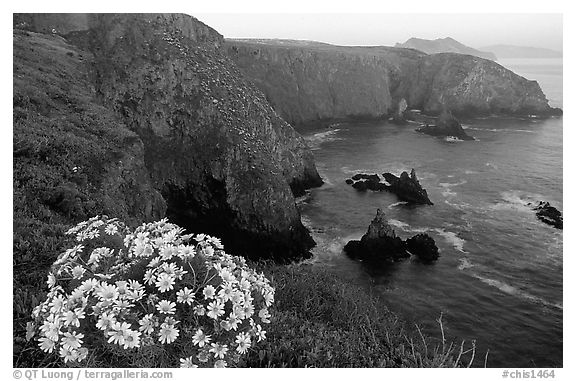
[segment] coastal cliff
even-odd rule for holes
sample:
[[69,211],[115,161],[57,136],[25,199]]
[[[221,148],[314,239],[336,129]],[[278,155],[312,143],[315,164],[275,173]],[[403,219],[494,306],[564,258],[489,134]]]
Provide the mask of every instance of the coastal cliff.
[[488,50],[483,51],[472,48],[461,43],[450,37],[440,38],[433,40],[417,38],[411,38],[403,43],[396,43],[394,47],[401,48],[407,48],[419,50],[428,54],[445,53],[454,53],[465,54],[496,61],[497,57],[495,54]]
[[[90,214],[102,213],[141,221],[165,216],[190,230],[221,236],[229,252],[255,257],[296,258],[306,256],[314,243],[301,221],[293,198],[308,188],[322,183],[314,165],[312,155],[302,138],[270,106],[260,91],[248,82],[221,49],[223,37],[191,16],[168,14],[72,14],[64,15],[27,14],[14,16],[15,79],[14,83],[15,123],[15,169],[15,196],[35,200],[64,222],[78,220]],[[26,183],[25,166],[45,164],[31,148],[17,146],[34,145],[35,139],[47,144],[46,153],[57,168],[46,168],[48,172],[62,171],[50,186],[31,191],[32,184]],[[88,208],[59,210],[55,206],[63,200],[40,199],[38,194],[50,192],[65,183],[70,194],[92,205]],[[81,146],[50,150],[62,128],[73,138],[78,137],[96,149],[93,157],[86,158]],[[73,128],[62,127],[57,118],[72,119]],[[71,180],[80,174],[86,173],[81,187]],[[62,113],[54,114],[53,104],[62,105]],[[47,123],[32,123],[38,113]],[[94,197],[102,193],[110,197]],[[91,117],[89,126],[83,122]]]
[[405,99],[409,108],[418,109],[430,115],[436,115],[447,109],[457,116],[512,115],[561,115],[561,110],[551,108],[538,83],[519,76],[492,61],[472,56],[452,53],[428,54],[412,49],[385,47],[347,47],[324,44],[302,44],[269,40],[226,40],[224,45],[229,55],[246,75],[260,88],[281,116],[294,125],[343,119],[362,118],[376,119],[392,115],[398,107],[399,102]]

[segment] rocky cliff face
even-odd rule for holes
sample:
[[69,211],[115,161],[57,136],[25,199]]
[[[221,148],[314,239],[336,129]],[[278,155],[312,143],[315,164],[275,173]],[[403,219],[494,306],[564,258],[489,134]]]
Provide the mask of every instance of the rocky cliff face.
[[222,37],[215,31],[193,18],[185,15],[159,14],[132,15],[93,14],[85,15],[19,15],[14,18],[15,27],[49,33],[71,49],[79,50],[83,56],[83,70],[89,72],[86,87],[95,89],[91,100],[107,110],[134,135],[132,139],[140,144],[141,152],[140,159],[152,189],[160,193],[167,206],[167,215],[176,222],[195,231],[221,235],[229,251],[250,256],[297,257],[305,255],[313,242],[300,220],[292,195],[302,193],[305,188],[321,184],[311,154],[302,138],[272,109],[260,91],[249,83],[221,50]]
[[274,40],[260,40],[256,42],[230,40],[224,45],[229,55],[249,78],[265,93],[268,100],[285,119],[296,125],[319,121],[361,117],[376,118],[393,114],[402,98],[406,99],[409,108],[419,109],[428,114],[438,114],[444,109],[449,109],[456,116],[477,116],[495,114],[535,114],[540,115],[561,114],[561,110],[551,108],[537,83],[519,76],[492,61],[466,55],[447,53],[429,55],[410,49],[382,47],[345,47],[326,45],[278,43]]
[[249,78],[265,93],[267,98],[279,114],[292,124],[301,124],[313,121],[354,117],[359,118],[377,118],[388,114],[392,106],[393,98],[391,92],[394,86],[390,73],[404,58],[404,54],[415,57],[422,54],[406,50],[400,54],[386,54],[387,48],[343,48],[330,45],[299,44],[288,41],[281,43],[275,40],[260,40],[256,42],[226,41],[225,46],[229,55]]
[[394,47],[416,49],[428,54],[445,53],[455,53],[471,55],[491,60],[496,60],[497,56],[489,50],[481,51],[467,46],[449,37],[432,40],[416,38],[411,38],[403,43],[397,43]]

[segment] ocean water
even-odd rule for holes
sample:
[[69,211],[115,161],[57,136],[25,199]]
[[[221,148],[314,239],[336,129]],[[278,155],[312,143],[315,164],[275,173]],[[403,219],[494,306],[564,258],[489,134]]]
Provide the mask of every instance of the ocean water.
[[[393,311],[411,324],[418,323],[430,336],[441,337],[437,319],[441,316],[447,339],[457,341],[476,342],[476,366],[483,366],[486,353],[488,367],[562,367],[563,281],[562,232],[540,222],[526,203],[546,200],[562,211],[562,118],[483,118],[463,121],[463,127],[478,140],[471,142],[450,142],[413,132],[417,125],[397,126],[383,122],[341,124],[332,129],[308,131],[304,135],[314,152],[318,169],[327,184],[312,190],[298,202],[305,223],[310,229],[317,244],[310,265],[330,267],[350,280],[376,289]],[[383,209],[398,235],[406,238],[424,231],[434,238],[442,255],[436,263],[428,265],[409,260],[394,264],[383,273],[376,273],[347,258],[341,250],[347,241],[361,238],[379,207]],[[409,206],[387,192],[358,192],[344,182],[357,172],[376,173],[409,171],[415,169],[422,185],[427,190],[433,206]],[[504,64],[526,78],[538,80],[553,106],[562,106],[562,62],[517,61]]]

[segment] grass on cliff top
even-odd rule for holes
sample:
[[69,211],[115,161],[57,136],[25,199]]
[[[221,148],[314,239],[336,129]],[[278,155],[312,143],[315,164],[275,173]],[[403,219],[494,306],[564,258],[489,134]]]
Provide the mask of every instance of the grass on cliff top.
[[263,271],[276,289],[272,322],[267,328],[267,339],[259,344],[240,365],[248,367],[458,367],[469,366],[474,358],[474,345],[465,347],[444,342],[441,324],[438,330],[439,339],[424,336],[418,327],[409,330],[394,314],[385,307],[385,302],[365,288],[347,282],[325,268],[299,264],[285,266],[262,262],[255,265],[259,271]]

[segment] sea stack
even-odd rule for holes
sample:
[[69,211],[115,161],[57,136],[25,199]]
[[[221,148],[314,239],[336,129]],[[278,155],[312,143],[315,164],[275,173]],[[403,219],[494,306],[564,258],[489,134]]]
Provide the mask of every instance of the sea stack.
[[397,237],[392,227],[388,224],[384,213],[381,209],[377,209],[376,215],[370,224],[367,231],[362,237],[360,241],[354,240],[350,241],[345,245],[344,250],[348,256],[354,259],[358,259],[371,264],[382,264],[397,261],[411,256],[406,250],[405,245],[402,239]]
[[400,178],[391,173],[384,173],[383,176],[388,183],[387,190],[396,194],[401,200],[417,204],[433,205],[433,204],[428,197],[427,192],[420,184],[416,176],[416,172],[412,168],[410,175],[405,171],[401,173]]
[[451,112],[444,110],[438,119],[435,125],[426,125],[420,128],[416,129],[416,131],[429,135],[439,137],[454,137],[461,140],[465,140],[469,141],[475,139],[467,134],[462,127],[459,121],[453,116]]

